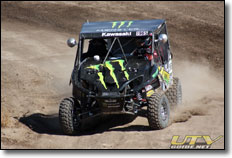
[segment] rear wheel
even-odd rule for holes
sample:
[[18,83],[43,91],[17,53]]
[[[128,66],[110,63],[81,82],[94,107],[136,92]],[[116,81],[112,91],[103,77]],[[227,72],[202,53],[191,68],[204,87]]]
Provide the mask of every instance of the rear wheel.
[[169,101],[169,102],[172,106],[176,106],[181,104],[182,102],[182,89],[180,79],[176,77],[174,77],[173,80],[173,85],[168,88],[168,89],[165,93]]
[[147,108],[148,116],[148,120],[150,128],[155,129],[162,129],[167,127],[169,122],[170,114],[170,108],[168,100],[165,94],[154,93],[151,97],[147,98],[148,104],[148,110]]
[[79,129],[80,125],[80,118],[79,120],[77,115],[78,111],[78,104],[77,102],[75,106],[75,100],[72,98],[66,98],[61,101],[59,109],[59,119],[61,127],[64,133],[70,135],[75,134],[75,132]]

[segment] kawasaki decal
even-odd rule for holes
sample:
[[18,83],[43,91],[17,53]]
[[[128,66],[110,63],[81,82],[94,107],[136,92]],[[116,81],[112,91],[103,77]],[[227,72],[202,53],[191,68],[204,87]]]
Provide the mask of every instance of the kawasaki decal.
[[[87,68],[94,69],[99,71],[99,67],[102,66],[103,66],[109,69],[111,77],[112,77],[117,86],[117,88],[119,88],[119,84],[115,74],[114,71],[115,69],[110,62],[118,62],[121,68],[121,71],[124,71],[124,74],[127,80],[129,80],[129,75],[127,71],[126,70],[126,69],[123,64],[124,62],[124,60],[114,60],[112,61],[106,61],[104,65],[102,64],[95,65],[91,65],[91,66],[85,68]],[[104,81],[104,77],[102,73],[103,72],[98,72],[99,79],[106,90],[107,88]]]
[[[118,24],[118,29],[122,27],[126,22],[127,24],[127,21],[121,21],[119,25]],[[112,28],[115,28],[119,22],[115,21],[117,22],[112,22]],[[126,27],[130,27],[133,22],[134,21],[128,21],[128,23]]]
[[131,36],[132,34],[132,32],[118,32],[114,33],[102,33],[102,37],[106,37],[117,36]]
[[[105,86],[104,78],[102,74],[102,72],[98,72],[97,74],[98,74],[100,82],[101,82],[105,89],[107,89],[106,84]],[[99,68],[99,67],[103,65],[101,64],[97,65],[92,65],[88,67],[85,68],[95,69],[99,71],[100,71]]]

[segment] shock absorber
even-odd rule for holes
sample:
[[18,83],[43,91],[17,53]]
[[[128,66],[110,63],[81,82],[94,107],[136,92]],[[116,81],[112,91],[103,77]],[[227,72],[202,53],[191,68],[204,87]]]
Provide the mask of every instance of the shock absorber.
[[139,92],[136,94],[137,100],[141,101],[142,99],[141,93]]
[[140,92],[137,92],[136,96],[139,103],[139,106],[142,102],[142,96]]

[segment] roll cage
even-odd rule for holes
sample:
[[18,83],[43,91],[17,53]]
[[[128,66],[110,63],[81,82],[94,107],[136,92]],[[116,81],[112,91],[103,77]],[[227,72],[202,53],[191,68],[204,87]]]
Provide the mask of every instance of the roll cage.
[[[74,67],[77,66],[79,67],[81,62],[81,57],[83,53],[84,41],[86,39],[97,39],[104,38],[103,35],[108,35],[109,33],[110,37],[104,37],[107,38],[112,38],[113,40],[107,52],[106,56],[103,61],[103,63],[105,62],[109,55],[113,46],[114,46],[115,42],[117,41],[119,45],[119,49],[120,49],[127,63],[127,58],[125,54],[124,48],[123,48],[125,43],[122,43],[120,40],[121,37],[129,37],[136,38],[147,37],[151,37],[152,39],[151,52],[153,52],[158,48],[160,44],[158,39],[160,34],[164,33],[168,35],[167,31],[166,22],[163,20],[136,20],[138,21],[134,21],[135,26],[134,28],[118,29],[108,29],[108,27],[105,29],[99,29],[99,27],[103,27],[102,25],[106,26],[110,25],[116,23],[114,22],[103,22],[85,23],[83,26],[79,36],[78,46],[76,54],[75,62],[74,63]],[[166,47],[169,51],[171,54],[169,40],[167,40]],[[154,60],[151,60],[151,67],[155,64]],[[168,61],[167,57],[163,57],[165,58],[164,62]],[[144,25],[146,22],[148,26],[144,27]],[[129,21],[127,26],[129,26],[130,22],[132,22],[133,21]],[[153,59],[154,59],[154,55],[153,54]],[[121,23],[122,25],[122,21],[120,21]]]

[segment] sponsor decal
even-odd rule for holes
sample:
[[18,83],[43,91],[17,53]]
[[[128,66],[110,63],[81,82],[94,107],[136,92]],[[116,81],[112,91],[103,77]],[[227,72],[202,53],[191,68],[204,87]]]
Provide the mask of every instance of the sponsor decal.
[[182,142],[180,141],[179,140],[179,136],[174,136],[172,137],[170,149],[210,149],[211,145],[223,137],[224,136],[219,136],[213,140],[210,136],[206,135],[186,135]]
[[126,28],[127,26],[127,28],[131,26],[133,22],[134,21],[114,21],[116,22],[112,22],[112,28],[115,28],[117,25],[118,23],[118,27],[117,28],[119,29],[124,26],[124,24],[128,23],[127,24]]
[[111,62],[118,62],[121,68],[121,71],[124,71],[124,74],[127,80],[129,80],[129,75],[127,71],[126,70],[126,69],[123,64],[124,64],[124,60],[115,60]]
[[106,85],[104,81],[104,78],[102,72],[99,72],[100,71],[99,67],[103,65],[101,64],[97,65],[92,65],[88,67],[86,67],[86,68],[98,70],[98,71],[97,75],[98,74],[100,82],[101,82],[105,89],[107,89]]
[[132,34],[132,32],[120,32],[116,33],[102,33],[102,37],[111,37],[114,36],[112,37],[117,36],[131,36]]
[[107,102],[105,103],[116,103],[118,101],[115,99],[108,99],[103,101]]
[[106,67],[110,72],[110,74],[116,84],[117,88],[119,88],[119,84],[115,74],[114,72],[115,68],[112,66],[111,62],[118,62],[121,68],[121,71],[123,71],[125,76],[128,81],[129,79],[129,75],[126,70],[126,69],[123,64],[124,64],[125,61],[123,60],[115,60],[111,61],[106,61],[104,65],[103,64],[93,65],[86,67],[86,68],[98,70],[98,71],[97,75],[98,74],[100,82],[101,82],[105,89],[107,89],[106,85],[104,81],[104,77],[102,73],[103,72],[99,72],[100,71],[99,67],[102,66]]
[[147,92],[153,88],[151,85],[147,85],[146,87],[145,85],[145,88]]
[[136,31],[136,36],[147,36],[148,35],[148,31]]
[[[158,68],[160,73],[162,76],[165,82],[168,84],[170,79],[170,74],[164,70],[164,67],[159,66]],[[154,75],[154,74],[153,73],[153,75]]]
[[117,86],[118,89],[119,87],[118,81],[114,72],[114,68],[111,64],[110,61],[106,61],[105,63],[105,67],[106,67],[110,70],[110,74]]
[[153,90],[151,90],[147,92],[146,95],[148,97],[149,97],[156,92]]

